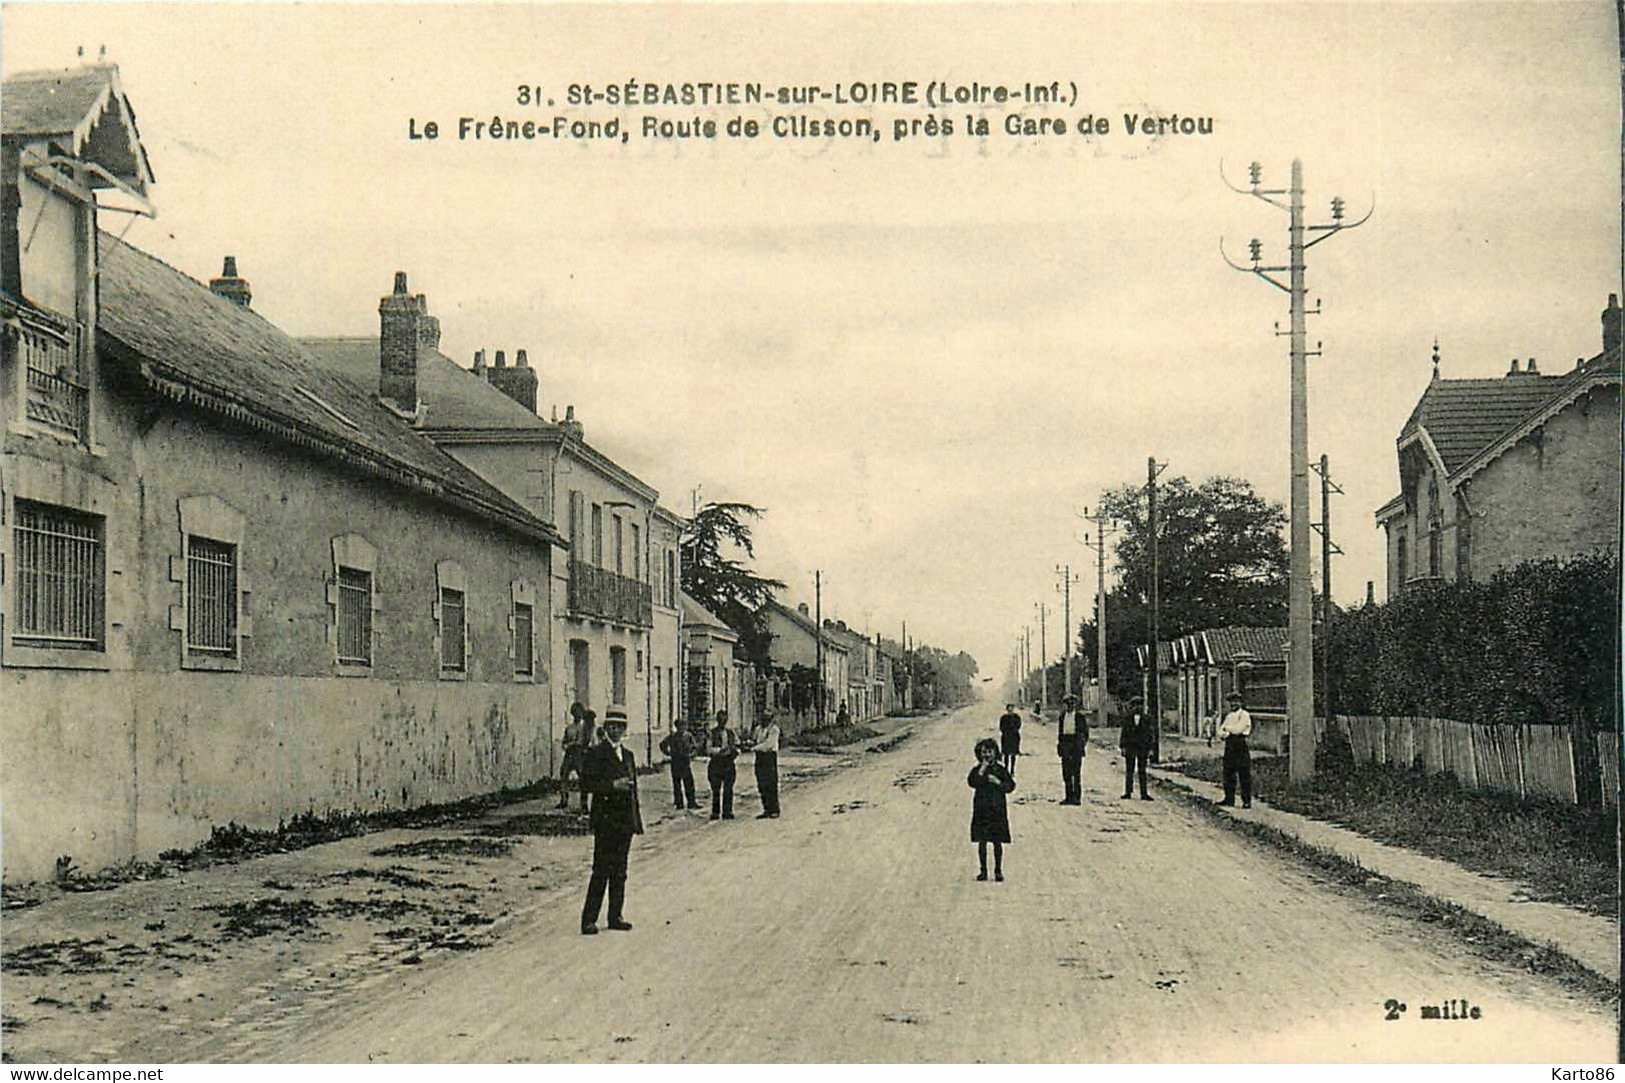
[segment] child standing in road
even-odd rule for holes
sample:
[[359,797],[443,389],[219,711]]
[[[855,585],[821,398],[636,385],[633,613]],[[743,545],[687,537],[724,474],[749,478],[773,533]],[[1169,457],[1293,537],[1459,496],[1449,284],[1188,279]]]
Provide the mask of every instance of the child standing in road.
[[970,832],[972,841],[977,842],[980,865],[979,882],[988,880],[987,857],[988,844],[992,843],[994,855],[994,880],[1001,882],[1005,879],[1002,870],[1002,848],[1011,841],[1006,800],[1006,795],[1015,789],[1014,779],[1000,762],[1000,745],[991,738],[984,738],[975,744],[974,751],[978,764],[969,771],[967,782],[974,791]]

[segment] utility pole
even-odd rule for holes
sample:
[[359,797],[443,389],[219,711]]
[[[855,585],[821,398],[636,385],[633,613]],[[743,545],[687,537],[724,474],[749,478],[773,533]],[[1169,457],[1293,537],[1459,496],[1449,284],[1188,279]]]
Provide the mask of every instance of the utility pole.
[[1154,720],[1152,760],[1160,759],[1160,676],[1158,646],[1160,635],[1160,605],[1159,586],[1160,572],[1158,543],[1159,531],[1157,512],[1157,478],[1167,464],[1158,464],[1154,456],[1149,456],[1147,467],[1148,525],[1151,570],[1149,588],[1150,610],[1150,641],[1148,649],[1148,680],[1145,706],[1149,715]]
[[[1313,313],[1306,309],[1305,250],[1338,232],[1364,224],[1372,213],[1353,223],[1343,222],[1345,201],[1335,196],[1331,202],[1331,225],[1305,225],[1301,160],[1293,159],[1289,189],[1261,189],[1261,166],[1256,161],[1249,165],[1250,188],[1230,188],[1289,212],[1288,265],[1262,267],[1261,244],[1256,238],[1250,241],[1251,266],[1240,266],[1221,253],[1233,269],[1256,276],[1290,295],[1290,484],[1289,643],[1288,686],[1289,778],[1298,784],[1312,779],[1316,736],[1313,723],[1312,593],[1310,584],[1307,407],[1307,358],[1322,352],[1306,350],[1306,315],[1320,313],[1319,303]],[[1287,284],[1272,276],[1287,272]],[[1305,233],[1317,234],[1306,242]]]
[[1083,517],[1095,523],[1094,544],[1097,557],[1097,596],[1096,600],[1097,644],[1097,688],[1096,727],[1101,730],[1106,726],[1108,686],[1106,660],[1106,597],[1107,589],[1105,577],[1104,546],[1106,535],[1109,531],[1107,515],[1102,507],[1091,517],[1085,507]]
[[1071,624],[1070,603],[1070,587],[1076,580],[1069,565],[1057,565],[1055,570],[1061,580],[1056,589],[1064,596],[1064,625],[1066,633],[1065,650],[1063,664],[1063,695],[1073,694],[1070,676],[1073,651],[1074,632]]
[[905,619],[902,623],[902,634],[901,643],[904,653],[905,680],[904,711],[911,711],[913,707],[912,660],[908,645],[908,637]]
[[1023,700],[1030,697],[1032,674],[1031,627],[1024,624],[1023,635]]
[[816,655],[818,686],[815,705],[817,712],[819,727],[825,725],[827,721],[825,686],[825,666],[823,628],[821,616],[821,570],[815,570],[815,607]]
[[1321,480],[1321,496],[1322,518],[1319,524],[1313,524],[1321,536],[1322,589],[1321,594],[1321,642],[1320,659],[1323,695],[1323,709],[1327,727],[1332,726],[1334,717],[1333,685],[1330,666],[1330,656],[1334,609],[1332,597],[1331,555],[1341,555],[1343,551],[1332,541],[1329,511],[1329,498],[1333,491],[1342,496],[1343,491],[1331,480],[1327,455],[1321,454],[1316,470]]
[[1039,664],[1040,682],[1040,698],[1041,712],[1047,711],[1047,666],[1048,662],[1047,647],[1047,611],[1043,602],[1038,602],[1036,606],[1039,612],[1040,624],[1040,660]]

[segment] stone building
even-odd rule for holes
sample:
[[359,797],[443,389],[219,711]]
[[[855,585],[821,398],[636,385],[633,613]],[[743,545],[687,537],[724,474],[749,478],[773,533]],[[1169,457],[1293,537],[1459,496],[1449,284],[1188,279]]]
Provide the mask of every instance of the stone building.
[[[610,706],[627,711],[628,741],[644,761],[653,760],[659,737],[656,718],[669,719],[679,665],[675,657],[679,608],[675,590],[681,579],[678,519],[658,506],[658,492],[586,440],[584,425],[569,406],[562,420],[544,420],[536,414],[538,379],[525,350],[517,350],[513,366],[499,350],[489,364],[484,350],[476,352],[469,370],[438,351],[439,326],[420,296],[417,317],[426,339],[418,358],[417,380],[424,407],[415,420],[416,431],[568,539],[570,553],[553,564],[549,670],[554,676],[552,713],[559,733],[575,701],[594,710],[601,720]],[[354,378],[372,365],[380,344],[368,339],[306,338],[302,344],[334,373]]]
[[1603,351],[1559,374],[1543,374],[1536,359],[1513,360],[1504,377],[1489,379],[1444,379],[1435,350],[1433,377],[1398,436],[1397,453],[1401,493],[1375,513],[1386,534],[1388,597],[1419,580],[1481,577],[1526,560],[1601,551],[1619,553],[1622,455],[1620,416],[1620,306],[1614,294],[1602,314]]
[[[806,603],[800,603],[793,609],[776,602],[769,602],[763,611],[770,639],[768,655],[775,670],[786,673],[798,665],[819,674],[822,690],[821,703],[815,703],[803,721],[805,725],[818,726],[833,722],[850,689],[849,649],[846,642],[825,633],[811,614]],[[781,701],[775,705],[784,710],[790,705]]]
[[73,865],[86,869],[193,845],[228,822],[268,829],[296,816],[404,807],[524,784],[552,771],[547,675],[551,553],[560,535],[414,430],[422,405],[411,383],[419,333],[400,317],[421,307],[400,277],[379,311],[383,347],[354,380],[336,376],[250,307],[253,293],[230,258],[211,288],[97,228],[102,194],[144,211],[153,177],[115,67],[99,65],[8,78],[0,111],[0,313],[4,326],[0,387],[0,554],[0,676],[4,877],[36,879]]

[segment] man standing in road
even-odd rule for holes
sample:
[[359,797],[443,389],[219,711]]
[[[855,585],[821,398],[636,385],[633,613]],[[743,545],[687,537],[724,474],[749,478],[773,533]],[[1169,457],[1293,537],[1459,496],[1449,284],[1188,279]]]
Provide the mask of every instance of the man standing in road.
[[680,810],[685,808],[693,810],[699,808],[695,793],[695,785],[691,765],[695,739],[689,735],[686,721],[679,719],[674,721],[672,731],[662,739],[659,745],[660,750],[669,757],[675,807]]
[[999,721],[1001,736],[1001,748],[1003,765],[1008,773],[1013,777],[1017,757],[1020,753],[1020,733],[1022,720],[1013,703],[1006,705],[1006,711]]
[[[592,729],[587,717],[588,712],[580,701],[574,701],[570,708],[571,721],[566,726],[561,740],[563,753],[559,774],[560,799],[557,808],[563,810],[568,808],[568,779],[573,774],[582,779],[582,757],[592,742]],[[581,808],[584,813],[588,808],[588,792],[583,782],[581,797]]]
[[709,759],[707,775],[711,794],[711,820],[733,819],[733,793],[736,777],[737,740],[733,730],[727,726],[727,711],[723,709],[717,712],[715,725],[707,734],[706,749]]
[[621,746],[628,723],[623,710],[611,708],[606,714],[603,730],[604,740],[590,747],[585,754],[582,771],[583,785],[592,795],[590,821],[594,837],[593,868],[581,917],[582,935],[598,934],[597,918],[608,888],[608,929],[628,932],[633,926],[624,919],[623,910],[629,851],[633,836],[643,833],[638,800],[634,753]]
[[780,740],[780,728],[771,710],[765,713],[762,725],[755,730],[753,746],[755,778],[762,807],[758,818],[778,818],[780,814],[778,785],[779,781],[777,760]]
[[1243,696],[1238,692],[1231,692],[1226,699],[1230,709],[1219,725],[1217,732],[1224,742],[1223,760],[1224,806],[1234,806],[1237,783],[1239,777],[1243,808],[1251,808],[1251,788],[1250,752],[1248,741],[1252,726],[1250,715],[1243,706]]
[[1129,716],[1123,723],[1120,735],[1120,748],[1125,764],[1125,776],[1123,799],[1133,798],[1134,775],[1137,767],[1141,800],[1153,800],[1147,790],[1147,765],[1155,740],[1154,721],[1145,714],[1143,697],[1135,696],[1131,699]]
[[1063,697],[1063,707],[1058,722],[1057,751],[1061,759],[1063,782],[1065,794],[1061,804],[1079,806],[1082,802],[1081,765],[1085,754],[1088,731],[1087,721],[1081,713],[1076,710],[1076,698],[1069,694]]

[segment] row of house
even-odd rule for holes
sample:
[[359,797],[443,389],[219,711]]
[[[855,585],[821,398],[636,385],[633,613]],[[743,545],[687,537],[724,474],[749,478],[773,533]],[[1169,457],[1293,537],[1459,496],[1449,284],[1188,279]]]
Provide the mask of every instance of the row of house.
[[[826,618],[819,622],[804,601],[793,608],[770,601],[761,614],[770,637],[769,652],[776,677],[766,693],[776,710],[787,712],[797,725],[822,725],[845,713],[856,723],[912,708],[906,683],[900,694],[896,678],[903,660],[896,646],[848,627],[844,620]],[[797,684],[787,676],[798,669],[817,675],[810,687]]]
[[735,633],[681,592],[683,518],[660,504],[658,492],[594,445],[572,408],[549,421],[537,415],[538,377],[524,350],[459,365],[440,351],[440,323],[404,272],[382,273],[376,338],[293,338],[253,310],[254,289],[231,256],[207,284],[114,236],[102,218],[151,212],[152,169],[115,65],[10,75],[0,97],[0,304],[4,349],[0,380],[0,787],[7,797],[0,839],[6,880],[40,879],[71,863],[89,869],[195,844],[228,822],[269,829],[293,818],[454,800],[555,774],[571,704],[627,712],[631,741],[653,759],[659,734],[681,715],[749,705],[756,683],[733,655]]

